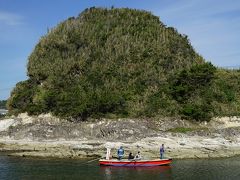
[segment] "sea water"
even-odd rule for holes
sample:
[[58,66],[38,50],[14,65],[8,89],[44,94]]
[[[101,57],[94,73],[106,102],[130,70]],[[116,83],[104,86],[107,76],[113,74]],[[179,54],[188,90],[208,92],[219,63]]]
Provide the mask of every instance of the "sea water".
[[240,179],[240,157],[225,158],[219,159],[197,159],[177,160],[173,160],[173,163],[169,166],[145,167],[103,167],[98,165],[97,161],[87,162],[90,160],[79,160],[57,159],[45,159],[12,157],[1,155],[0,158],[0,180],[8,179],[12,180],[17,179],[44,179],[62,179],[103,180],[142,180],[167,179],[187,179],[191,180],[208,179],[212,180],[231,179]]

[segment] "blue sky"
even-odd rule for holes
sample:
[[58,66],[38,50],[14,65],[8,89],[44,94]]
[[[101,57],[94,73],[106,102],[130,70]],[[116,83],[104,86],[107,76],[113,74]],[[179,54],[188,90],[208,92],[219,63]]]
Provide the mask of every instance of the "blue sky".
[[29,0],[0,0],[0,100],[5,99],[9,97],[10,92],[17,82],[27,79],[26,72],[26,68],[27,60],[34,47],[41,37],[47,33],[47,29],[55,26],[60,22],[72,16],[76,16],[86,8],[94,6],[99,7],[126,7],[146,10],[151,12],[155,15],[160,17],[160,20],[168,26],[174,26],[180,33],[188,35],[191,42],[196,51],[202,55],[206,60],[211,61],[214,65],[222,67],[231,66],[240,66],[240,1],[236,0],[94,0],[43,0],[39,1]]

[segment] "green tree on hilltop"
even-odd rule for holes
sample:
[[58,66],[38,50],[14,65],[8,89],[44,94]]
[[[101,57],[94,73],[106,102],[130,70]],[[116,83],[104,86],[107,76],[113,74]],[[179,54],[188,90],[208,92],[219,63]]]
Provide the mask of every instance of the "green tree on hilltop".
[[176,29],[165,25],[155,16],[148,12],[124,8],[117,9],[91,8],[85,10],[77,17],[72,17],[60,23],[41,38],[28,59],[28,80],[18,83],[12,92],[8,102],[8,107],[11,113],[27,112],[31,114],[52,113],[60,117],[78,120],[85,120],[89,117],[105,117],[111,114],[115,116],[128,117],[180,116],[187,119],[206,120],[213,116],[226,114],[227,110],[232,108],[231,113],[238,114],[240,107],[238,90],[239,86],[239,72],[233,72],[224,74],[225,70],[216,69],[212,64],[206,63],[202,57],[194,51],[186,35],[179,34]]

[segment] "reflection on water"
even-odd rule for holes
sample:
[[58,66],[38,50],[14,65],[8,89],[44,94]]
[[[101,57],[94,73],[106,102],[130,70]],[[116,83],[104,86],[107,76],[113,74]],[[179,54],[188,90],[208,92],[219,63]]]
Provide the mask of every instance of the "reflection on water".
[[143,180],[144,179],[146,179],[151,180],[149,179],[151,176],[151,179],[156,179],[160,178],[171,179],[171,175],[172,171],[171,170],[171,166],[170,166],[166,166],[145,167],[123,167],[105,166],[101,166],[100,169],[100,174],[103,174],[106,180],[111,180],[117,177],[121,178],[124,174],[125,179],[135,179],[135,178]]
[[4,156],[0,156],[0,180],[17,179],[29,180],[36,179],[58,179],[103,180],[141,180],[169,179],[186,180],[204,179],[217,180],[227,180],[231,179],[236,180],[240,179],[240,157],[227,158],[221,159],[201,159],[177,160],[173,160],[173,163],[169,166],[143,167],[123,167],[99,166],[97,162],[86,163],[88,160],[81,160],[39,159],[21,158]]
[[233,158],[229,158],[207,159],[196,159],[180,160],[176,161],[172,164],[172,168],[173,178],[176,179],[183,179],[187,180],[198,179],[203,179],[230,180],[236,180],[240,179],[240,157],[231,157]]

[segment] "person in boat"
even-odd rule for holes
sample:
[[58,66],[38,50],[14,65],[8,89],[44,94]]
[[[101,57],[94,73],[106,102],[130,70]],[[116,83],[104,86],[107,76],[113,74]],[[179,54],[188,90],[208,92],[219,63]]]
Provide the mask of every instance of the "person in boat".
[[130,152],[128,158],[128,160],[130,160],[134,159],[134,157],[132,153],[133,152]]
[[162,144],[162,146],[160,148],[160,159],[163,159],[164,157],[165,148],[164,150],[164,144]]
[[110,148],[107,148],[106,159],[106,160],[110,160],[111,150]]
[[134,159],[137,160],[141,160],[142,156],[141,158],[141,155],[139,150]]
[[122,159],[124,154],[124,150],[122,146],[118,149],[118,153],[117,151],[118,155],[118,159],[121,160]]

